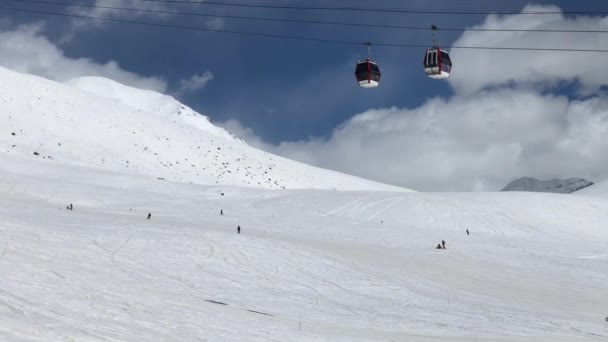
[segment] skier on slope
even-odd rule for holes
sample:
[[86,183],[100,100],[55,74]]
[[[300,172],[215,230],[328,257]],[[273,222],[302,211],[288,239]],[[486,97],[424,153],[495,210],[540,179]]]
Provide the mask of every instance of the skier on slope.
[[151,218],[151,213],[148,213],[147,218],[149,221]]
[[442,245],[443,249],[446,249],[445,245],[445,241],[443,239],[442,241]]
[[240,234],[241,229],[240,224],[237,228],[237,233]]

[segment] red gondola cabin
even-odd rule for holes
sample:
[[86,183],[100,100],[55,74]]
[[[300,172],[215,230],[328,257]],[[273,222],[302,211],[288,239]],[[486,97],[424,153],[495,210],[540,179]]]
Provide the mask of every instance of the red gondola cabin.
[[424,68],[426,73],[430,78],[437,79],[445,79],[449,77],[451,72],[452,67],[452,63],[448,52],[437,47],[433,47],[426,50],[424,61]]
[[358,83],[361,87],[366,88],[371,88],[378,87],[380,82],[381,74],[378,64],[368,58],[366,60],[358,62],[355,71],[355,75]]

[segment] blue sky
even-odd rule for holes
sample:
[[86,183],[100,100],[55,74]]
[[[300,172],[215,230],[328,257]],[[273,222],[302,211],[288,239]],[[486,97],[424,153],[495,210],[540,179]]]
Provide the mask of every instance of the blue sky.
[[[424,181],[424,174],[441,160],[433,159],[418,163],[412,162],[419,155],[402,155],[419,140],[401,140],[409,126],[391,141],[380,139],[381,131],[370,131],[357,137],[357,141],[339,141],[340,134],[354,127],[363,114],[375,111],[411,118],[418,111],[442,100],[449,107],[459,100],[479,101],[499,93],[481,94],[486,89],[519,91],[500,98],[521,95],[565,96],[568,101],[602,96],[592,70],[576,70],[577,59],[564,62],[565,75],[545,75],[543,64],[517,77],[517,72],[528,55],[481,51],[475,55],[463,53],[454,58],[454,73],[461,73],[451,82],[427,79],[422,69],[423,49],[376,47],[371,52],[383,71],[382,85],[376,89],[361,89],[356,85],[353,74],[355,62],[366,55],[365,47],[166,29],[115,23],[96,24],[90,21],[75,21],[64,18],[0,11],[2,28],[6,31],[15,30],[23,24],[40,24],[33,35],[43,37],[71,62],[86,58],[91,64],[82,71],[71,71],[70,75],[82,76],[111,61],[117,62],[122,78],[149,78],[163,83],[165,92],[178,96],[180,100],[219,123],[233,122],[232,127],[244,135],[250,143],[280,154],[317,165],[409,187],[433,190],[492,190],[516,176],[555,177],[560,176],[604,177],[605,171],[589,167],[558,172],[553,168],[538,166],[533,159],[522,163],[521,156],[535,155],[536,148],[551,141],[536,142],[523,146],[510,171],[500,176],[489,171],[473,180],[462,175],[478,170],[462,158],[446,164],[444,170]],[[416,44],[431,44],[430,31],[370,29],[323,25],[260,22],[247,20],[123,14],[87,10],[89,14],[117,18],[253,32],[345,40]],[[132,6],[217,14],[418,26],[467,27],[483,24],[492,25],[485,16],[475,15],[465,16],[276,10],[193,5],[156,4],[131,0],[96,1],[97,5]],[[259,1],[255,3],[312,6],[347,6],[468,11],[520,11],[529,1],[434,0],[418,1],[296,0],[288,1]],[[448,48],[457,40],[490,44],[503,39],[500,32],[489,36],[444,31],[438,34],[439,43]],[[608,5],[591,0],[573,1],[537,1],[533,4],[553,4],[564,10],[608,10]],[[375,150],[363,155],[335,147],[348,144],[374,147],[391,152],[378,161]],[[508,42],[497,42],[497,46],[522,46],[533,41],[544,44],[546,36],[522,37],[513,34]],[[70,13],[84,10],[50,5],[15,3],[14,7]],[[464,152],[473,155],[491,150],[492,142],[465,143],[458,139]],[[583,28],[600,23],[565,15],[555,25],[571,25],[570,20]],[[527,22],[510,22],[508,18],[497,18],[505,28],[515,25],[554,25],[524,18]],[[183,91],[184,81],[196,76],[210,80],[203,85]],[[510,62],[514,75],[512,79],[490,79]],[[349,161],[332,162],[337,154],[350,156]],[[475,69],[475,63],[488,64],[482,73]],[[324,156],[315,155],[314,150],[334,151]],[[525,139],[515,136],[507,144],[520,143]],[[437,136],[433,142],[450,140],[449,136]],[[550,48],[563,42],[548,39]],[[578,38],[568,35],[564,41],[577,42]],[[368,170],[360,164],[382,165]],[[443,148],[435,158],[441,158],[449,148]],[[413,137],[431,131],[409,132]],[[35,73],[39,68],[35,66],[24,70]],[[122,76],[122,69],[135,75]],[[558,159],[564,151],[558,151],[553,158]],[[91,0],[71,3],[96,3]],[[586,83],[590,91],[581,91]]]

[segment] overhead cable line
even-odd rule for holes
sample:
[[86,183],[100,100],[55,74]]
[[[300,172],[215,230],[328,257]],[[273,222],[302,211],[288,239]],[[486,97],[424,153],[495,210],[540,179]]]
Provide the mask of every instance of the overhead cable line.
[[[273,34],[268,33],[250,32],[230,30],[215,29],[191,26],[176,25],[111,18],[96,17],[92,16],[52,12],[10,7],[0,6],[0,10],[19,12],[42,15],[47,15],[110,22],[122,23],[146,26],[187,30],[249,36],[307,41],[349,45],[366,45],[368,42],[362,42],[346,40],[331,39]],[[607,49],[580,49],[525,47],[503,47],[481,46],[451,46],[450,49],[500,50],[539,51],[572,52],[585,52],[608,53]],[[420,44],[381,43],[373,43],[374,46],[408,48],[427,48],[428,46]]]
[[[295,23],[329,25],[373,28],[413,30],[421,30],[428,31],[429,27],[393,25],[374,24],[308,20],[244,16],[239,16],[193,12],[158,10],[132,8],[84,4],[78,4],[52,1],[30,0],[10,0],[14,2],[25,3],[32,3],[50,5],[104,9],[118,11],[171,15],[177,15],[201,17],[213,17],[229,19],[238,19],[262,21]],[[530,32],[553,33],[608,33],[608,30],[577,30],[555,29],[498,29],[476,28],[449,28],[441,27],[438,31],[468,31],[491,32]]]
[[503,15],[517,15],[521,14],[528,15],[582,14],[608,14],[608,11],[524,11],[519,12],[507,11],[503,12],[495,11],[458,11],[436,10],[420,10],[410,9],[388,8],[354,7],[307,6],[299,6],[277,5],[254,3],[240,3],[213,1],[186,0],[134,0],[142,2],[165,3],[183,4],[211,6],[243,7],[250,8],[282,9],[295,10],[314,10],[337,11],[375,12],[386,13],[419,14],[433,14],[456,15],[488,15],[492,14]]

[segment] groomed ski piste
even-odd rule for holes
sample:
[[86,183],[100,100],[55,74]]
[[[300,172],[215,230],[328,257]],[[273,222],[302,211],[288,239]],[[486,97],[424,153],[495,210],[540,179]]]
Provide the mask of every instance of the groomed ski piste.
[[[601,182],[577,194],[566,195],[516,192],[500,193],[418,193],[311,167],[258,151],[197,116],[184,117],[171,99],[146,108],[150,97],[133,104],[129,88],[120,88],[121,98],[101,98],[93,93],[113,82],[87,79],[89,90],[75,82],[65,85],[1,69],[0,196],[0,341],[605,341],[608,337],[608,197]],[[447,249],[434,249],[444,239]],[[191,152],[197,145],[205,152]]]

